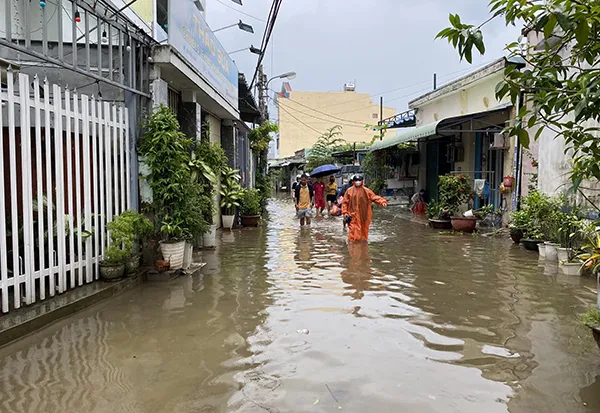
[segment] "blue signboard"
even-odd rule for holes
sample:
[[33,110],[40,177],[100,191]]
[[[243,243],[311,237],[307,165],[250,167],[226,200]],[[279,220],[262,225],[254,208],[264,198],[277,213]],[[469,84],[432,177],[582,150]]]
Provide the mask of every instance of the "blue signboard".
[[184,56],[233,107],[238,109],[238,69],[210,28],[195,5],[192,0],[179,0],[176,5],[172,1],[169,8],[169,21],[168,28],[170,45],[176,49]]

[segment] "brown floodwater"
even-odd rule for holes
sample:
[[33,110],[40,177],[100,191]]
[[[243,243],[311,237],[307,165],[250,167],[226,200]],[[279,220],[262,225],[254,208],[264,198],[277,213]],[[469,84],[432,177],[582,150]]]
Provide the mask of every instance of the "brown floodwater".
[[347,244],[340,219],[316,219],[310,229],[299,230],[290,201],[277,200],[270,203],[270,219],[263,227],[223,233],[217,251],[202,253],[206,264],[202,275],[182,277],[168,284],[145,284],[55,324],[31,336],[0,349],[0,413],[32,413],[287,412],[459,412],[472,413],[600,412],[600,353],[587,329],[577,326],[576,315],[595,302],[594,283],[591,279],[556,275],[554,268],[539,267],[537,256],[511,244],[508,239],[444,235],[398,216],[394,209],[376,210],[369,244]]

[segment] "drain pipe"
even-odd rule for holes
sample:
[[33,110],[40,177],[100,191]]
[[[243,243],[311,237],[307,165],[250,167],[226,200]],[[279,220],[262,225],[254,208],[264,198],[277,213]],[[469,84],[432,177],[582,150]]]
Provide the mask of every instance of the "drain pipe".
[[[516,179],[516,185],[515,192],[513,196],[513,201],[512,206],[513,211],[519,210],[521,201],[522,176],[523,164],[522,165],[523,152],[521,144],[519,139],[517,135],[516,141],[514,157],[513,170],[514,175]],[[521,91],[519,97],[517,115],[524,106],[524,101],[525,95],[524,91]]]

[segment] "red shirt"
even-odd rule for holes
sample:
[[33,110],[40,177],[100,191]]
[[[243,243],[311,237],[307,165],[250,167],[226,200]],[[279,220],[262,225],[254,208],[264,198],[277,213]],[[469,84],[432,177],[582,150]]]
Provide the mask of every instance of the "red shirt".
[[313,184],[315,199],[320,200],[320,199],[324,199],[325,189],[325,184],[321,182],[317,182]]

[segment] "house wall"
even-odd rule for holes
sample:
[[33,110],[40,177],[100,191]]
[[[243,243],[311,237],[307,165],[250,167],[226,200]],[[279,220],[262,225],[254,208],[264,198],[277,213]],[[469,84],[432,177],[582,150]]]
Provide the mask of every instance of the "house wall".
[[[350,143],[357,142],[370,142],[375,134],[371,129],[366,129],[364,126],[378,124],[380,109],[378,104],[374,104],[369,94],[350,92],[321,92],[289,91],[289,99],[279,97],[278,102],[280,144],[279,153],[280,158],[292,156],[299,150],[311,148],[316,142],[319,136],[328,129],[336,125],[342,125],[342,138]],[[395,108],[383,107],[383,118],[394,116],[397,112]]]

